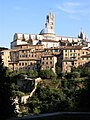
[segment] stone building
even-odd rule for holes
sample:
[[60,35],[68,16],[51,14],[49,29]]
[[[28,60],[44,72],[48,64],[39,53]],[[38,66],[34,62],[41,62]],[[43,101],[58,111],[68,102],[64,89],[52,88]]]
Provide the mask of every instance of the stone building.
[[88,48],[89,49],[84,49],[84,47],[82,46],[77,46],[73,47],[69,47],[63,48],[63,52],[62,65],[62,71],[65,72],[70,72],[72,67],[75,67],[82,66],[90,61],[90,49]]
[[52,68],[55,72],[55,65],[58,61],[58,63],[61,68],[62,72],[70,72],[72,67],[72,66],[77,67],[80,65],[82,65],[90,61],[90,52],[89,48],[90,46],[90,42],[88,42],[88,39],[82,30],[77,37],[71,37],[59,36],[55,34],[54,29],[54,17],[51,11],[46,17],[46,19],[45,28],[41,30],[39,34],[31,34],[15,33],[13,39],[13,40],[11,43],[11,48],[10,50],[2,51],[2,56],[4,63],[7,67],[13,71],[24,70],[32,70],[45,69]]
[[72,44],[70,45],[79,45],[84,44],[82,43],[88,40],[88,39],[82,30],[81,32],[80,32],[78,36],[79,37],[71,37],[59,36],[55,34],[54,29],[54,17],[51,11],[46,17],[46,19],[45,28],[41,30],[39,34],[30,34],[16,33],[14,34],[13,41],[11,43],[11,49],[18,47],[16,46],[25,45],[43,45],[45,49],[46,48],[57,47],[59,46]]

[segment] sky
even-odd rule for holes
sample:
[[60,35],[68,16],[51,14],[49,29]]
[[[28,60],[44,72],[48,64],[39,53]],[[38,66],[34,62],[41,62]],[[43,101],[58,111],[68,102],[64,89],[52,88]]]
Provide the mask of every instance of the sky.
[[39,34],[41,30],[45,27],[46,17],[50,11],[52,12],[55,18],[55,34],[61,36],[73,37],[77,37],[79,32],[81,31],[81,28],[84,32],[88,37],[88,38],[90,42],[90,0],[0,0],[0,47],[5,47],[10,48],[10,42],[14,41],[13,40],[13,35],[16,33],[22,33],[35,34]]

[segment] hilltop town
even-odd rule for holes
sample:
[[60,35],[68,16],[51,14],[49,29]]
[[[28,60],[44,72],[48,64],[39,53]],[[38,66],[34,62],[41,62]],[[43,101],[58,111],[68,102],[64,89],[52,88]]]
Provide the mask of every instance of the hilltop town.
[[90,43],[87,36],[85,34],[81,29],[80,33],[76,36],[78,37],[71,37],[59,36],[55,34],[54,29],[54,16],[52,12],[50,12],[46,17],[46,19],[45,28],[41,30],[39,34],[33,34],[15,33],[13,37],[13,41],[10,43],[11,47],[10,49],[4,48],[5,47],[0,48],[0,99],[0,119],[5,118],[16,117],[20,117],[28,115],[34,115],[44,113],[63,112],[61,111],[68,112],[73,112],[77,111],[78,112],[82,111],[83,112],[87,111],[86,112],[90,111],[90,96],[89,98],[90,89]]
[[71,37],[59,36],[54,33],[54,16],[52,12],[50,12],[46,17],[46,19],[45,28],[41,30],[39,34],[31,34],[15,33],[13,37],[13,41],[9,44],[11,44],[11,49],[7,50],[3,50],[0,52],[0,56],[1,54],[5,66],[6,66],[12,71],[26,70],[24,71],[32,70],[36,70],[41,69],[43,70],[48,69],[52,69],[55,73],[55,66],[57,62],[60,67],[62,72],[70,72],[72,67],[76,67],[81,66],[89,62],[90,60],[90,43],[87,37],[83,31],[80,32],[77,36],[78,37]]

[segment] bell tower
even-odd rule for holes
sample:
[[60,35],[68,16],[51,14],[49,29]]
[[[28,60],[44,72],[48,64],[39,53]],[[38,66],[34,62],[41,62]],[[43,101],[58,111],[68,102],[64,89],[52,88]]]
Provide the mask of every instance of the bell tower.
[[45,33],[54,33],[54,17],[51,11],[46,17],[45,29]]

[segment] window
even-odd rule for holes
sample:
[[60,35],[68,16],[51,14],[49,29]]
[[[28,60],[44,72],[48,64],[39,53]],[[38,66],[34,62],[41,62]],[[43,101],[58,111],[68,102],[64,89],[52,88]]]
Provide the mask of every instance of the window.
[[24,63],[22,63],[22,66],[24,66]]
[[52,62],[49,63],[52,64]]
[[51,28],[52,29],[53,29],[52,25]]
[[20,56],[23,57],[24,57],[24,55]]
[[80,65],[80,62],[78,62],[78,65]]
[[75,53],[73,55],[75,58]]
[[48,62],[45,63],[48,64]]
[[44,62],[41,63],[44,64]]
[[67,54],[64,55],[67,56]]
[[88,52],[85,53],[88,54]]
[[21,63],[19,63],[19,66],[21,66]]
[[84,58],[81,59],[84,60]]
[[58,52],[58,49],[55,49],[55,52]]
[[80,53],[78,53],[78,56],[80,56]]
[[84,52],[81,53],[84,54]]
[[69,51],[72,52],[72,50]]
[[64,51],[67,52],[67,50]]
[[52,60],[52,57],[50,57],[50,60]]
[[85,59],[88,60],[88,58]]
[[27,63],[24,64],[27,65]]
[[74,62],[72,62],[72,65],[74,65]]
[[69,55],[72,56],[72,54]]

